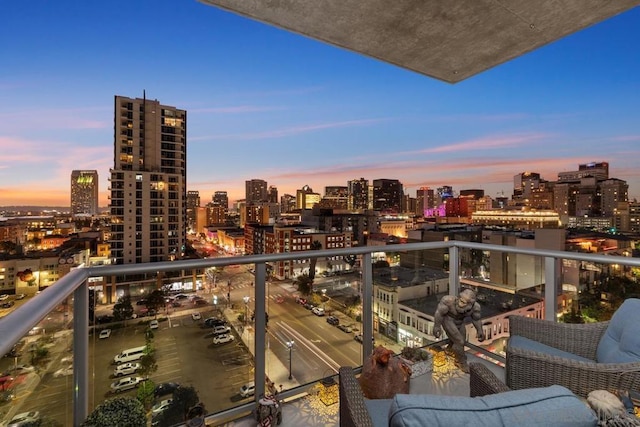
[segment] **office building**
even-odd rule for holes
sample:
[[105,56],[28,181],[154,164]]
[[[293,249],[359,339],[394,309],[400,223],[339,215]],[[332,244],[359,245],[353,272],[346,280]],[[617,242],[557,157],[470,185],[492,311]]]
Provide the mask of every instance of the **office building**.
[[73,216],[80,215],[89,215],[93,216],[99,214],[98,197],[98,174],[96,170],[73,170],[71,176],[71,213]]
[[375,179],[373,182],[373,209],[379,211],[385,211],[399,213],[402,211],[403,201],[403,187],[399,180],[395,179]]
[[303,188],[296,191],[296,209],[312,209],[314,205],[320,202],[321,198],[320,194],[315,192],[307,184]]
[[112,261],[118,264],[157,262],[178,259],[182,257],[186,242],[187,208],[186,173],[187,111],[160,104],[157,100],[153,100],[115,96],[114,137],[114,165],[111,171],[111,202],[110,207],[112,219],[110,244]]

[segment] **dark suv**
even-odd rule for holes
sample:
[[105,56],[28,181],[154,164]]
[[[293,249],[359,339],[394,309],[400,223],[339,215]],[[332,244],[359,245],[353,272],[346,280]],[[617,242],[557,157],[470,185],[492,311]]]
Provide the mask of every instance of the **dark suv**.
[[339,320],[337,317],[333,316],[328,316],[326,319],[327,323],[328,323],[335,326],[338,325],[339,325]]

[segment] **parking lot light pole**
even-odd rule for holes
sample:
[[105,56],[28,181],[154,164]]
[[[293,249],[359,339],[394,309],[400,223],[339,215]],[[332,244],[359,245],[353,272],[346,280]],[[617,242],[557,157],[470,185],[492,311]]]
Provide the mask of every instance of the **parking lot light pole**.
[[250,298],[249,296],[244,296],[243,299],[245,306],[245,311],[244,322],[245,326],[247,325],[248,309],[248,305]]
[[287,341],[286,344],[289,350],[289,374],[288,379],[291,380],[292,378],[292,350],[294,343],[293,341]]

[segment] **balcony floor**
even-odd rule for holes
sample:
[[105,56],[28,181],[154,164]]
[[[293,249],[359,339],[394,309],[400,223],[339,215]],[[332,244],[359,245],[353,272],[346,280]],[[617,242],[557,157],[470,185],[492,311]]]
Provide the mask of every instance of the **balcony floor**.
[[[330,427],[339,426],[339,402],[326,407],[317,396],[308,395],[288,402],[283,405],[283,418],[280,427]],[[455,369],[447,369],[439,371],[436,367],[433,373],[414,378],[411,383],[411,393],[447,395],[456,396],[469,396],[469,375]],[[496,374],[498,378],[504,381],[504,369],[489,361],[468,353],[468,362],[478,362],[484,364]],[[259,424],[252,416],[248,416],[222,425],[226,427],[254,427]]]

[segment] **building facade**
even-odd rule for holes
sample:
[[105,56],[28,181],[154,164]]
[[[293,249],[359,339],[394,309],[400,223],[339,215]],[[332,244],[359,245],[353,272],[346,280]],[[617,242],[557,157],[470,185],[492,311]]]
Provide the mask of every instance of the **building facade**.
[[83,215],[95,216],[99,214],[98,195],[99,190],[98,179],[98,172],[95,170],[73,170],[71,174],[71,212],[72,216]]
[[162,104],[154,100],[116,96],[114,120],[114,165],[111,171],[111,198],[110,209],[112,218],[110,243],[113,263],[123,264],[167,261],[182,258],[186,243],[187,204],[186,180],[187,111]]

